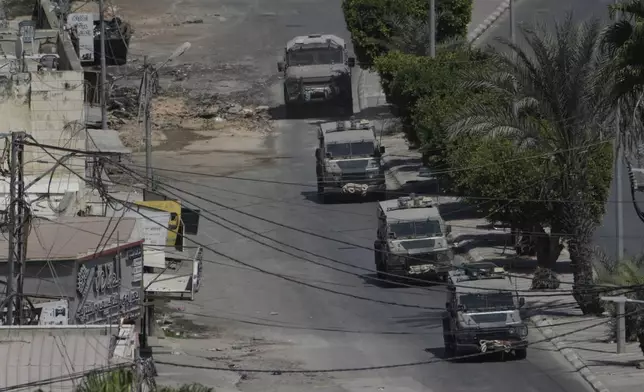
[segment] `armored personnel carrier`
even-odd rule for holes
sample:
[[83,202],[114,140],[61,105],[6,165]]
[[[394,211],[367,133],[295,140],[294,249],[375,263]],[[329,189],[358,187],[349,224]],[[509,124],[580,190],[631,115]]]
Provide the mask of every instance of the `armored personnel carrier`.
[[447,357],[477,353],[499,352],[503,355],[512,354],[518,359],[526,359],[528,342],[528,327],[522,320],[519,309],[525,305],[524,297],[519,297],[512,280],[506,273],[504,269],[487,262],[465,264],[449,273],[446,308],[443,320],[443,328],[445,351]]
[[355,58],[348,55],[345,41],[340,37],[333,35],[312,34],[305,36],[297,36],[288,42],[284,50],[283,58],[278,61],[278,71],[284,74],[284,102],[288,115],[293,113],[294,109],[303,104],[317,103],[336,103],[347,114],[353,114],[351,74],[351,68],[355,66]]
[[448,241],[451,227],[445,224],[432,198],[413,195],[379,202],[378,209],[378,225],[377,238],[374,244],[374,257],[379,279],[385,279],[392,274],[402,276],[445,280],[448,273],[452,268],[452,262],[454,257],[452,248]]
[[367,120],[358,121],[353,119],[349,121],[328,122],[320,124],[318,130],[318,137],[319,145],[315,152],[316,162],[317,188],[318,196],[322,202],[326,201],[327,196],[333,193],[365,197],[370,194],[377,194],[383,199],[386,193],[386,184],[384,172],[381,162],[381,158],[386,149],[379,144],[374,126]]

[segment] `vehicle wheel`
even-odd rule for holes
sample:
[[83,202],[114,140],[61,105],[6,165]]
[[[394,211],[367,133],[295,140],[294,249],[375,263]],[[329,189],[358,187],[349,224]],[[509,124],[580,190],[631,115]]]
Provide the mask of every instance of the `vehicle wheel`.
[[515,357],[517,360],[521,360],[526,359],[527,355],[527,349],[525,348],[521,349],[516,349],[515,352]]

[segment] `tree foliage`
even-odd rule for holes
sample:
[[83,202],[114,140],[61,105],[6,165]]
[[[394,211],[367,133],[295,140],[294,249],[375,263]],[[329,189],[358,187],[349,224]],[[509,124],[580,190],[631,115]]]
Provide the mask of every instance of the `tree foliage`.
[[[610,269],[604,269],[599,271],[598,276],[598,282],[617,287],[644,287],[644,256],[640,255],[639,257],[619,261]],[[626,341],[638,341],[643,354],[644,352],[644,314],[641,312],[643,305],[632,303],[626,303],[626,315],[625,319],[626,333]],[[644,289],[631,290],[617,289],[609,295],[624,295],[632,299],[644,301]],[[613,339],[616,335],[617,323],[613,322],[611,325],[611,332]],[[614,317],[617,315],[615,306],[611,305],[610,310]]]
[[[355,53],[358,60],[364,68],[373,68],[376,58],[388,52],[393,38],[396,32],[394,26],[397,20],[411,19],[417,21],[426,21],[428,17],[428,2],[424,0],[343,0],[342,6],[347,27],[350,33]],[[438,0],[437,5],[437,42],[442,42],[448,38],[457,37],[464,38],[467,32],[467,25],[471,22],[472,0]],[[404,29],[401,31],[411,33],[411,30]]]
[[[451,137],[458,139],[466,135],[493,138],[501,137],[512,142],[515,148],[533,153],[547,153],[554,177],[548,186],[566,203],[557,203],[549,220],[551,231],[566,236],[575,278],[573,294],[584,312],[597,312],[601,310],[598,295],[587,289],[592,285],[592,235],[603,214],[611,175],[611,151],[608,143],[615,135],[612,125],[614,107],[607,94],[611,87],[608,79],[602,77],[606,60],[598,49],[600,41],[600,27],[597,20],[577,26],[570,15],[561,23],[556,23],[554,35],[545,30],[520,29],[527,45],[523,48],[504,40],[509,53],[498,51],[492,53],[494,67],[487,68],[469,78],[464,87],[493,92],[501,98],[491,104],[486,102],[465,106],[460,120],[450,125]],[[552,238],[547,248],[553,250],[558,239]]]
[[428,143],[436,141],[435,145],[428,144],[428,149],[435,149],[443,146],[438,139],[443,120],[454,113],[463,104],[467,103],[474,94],[459,89],[459,75],[475,66],[481,66],[485,57],[483,53],[461,46],[440,48],[435,59],[403,53],[399,51],[392,51],[376,59],[375,67],[381,78],[381,84],[389,102],[397,108],[397,113],[401,119],[407,140],[413,145],[419,146],[424,143]]

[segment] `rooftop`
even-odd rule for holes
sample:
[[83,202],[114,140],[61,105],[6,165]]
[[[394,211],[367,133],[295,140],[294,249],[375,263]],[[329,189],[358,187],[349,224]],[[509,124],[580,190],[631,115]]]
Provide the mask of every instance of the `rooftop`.
[[[32,221],[32,228],[27,243],[27,260],[33,261],[38,260],[72,260],[92,254],[98,249],[100,251],[140,240],[136,224],[137,219],[125,217],[118,219],[113,219],[106,217],[61,217],[55,221],[37,218]],[[8,242],[6,238],[0,238],[0,262],[7,262]]]
[[[373,126],[369,123],[360,123],[354,124],[353,128],[351,121],[341,121],[339,122],[327,122],[320,124],[320,130],[324,133],[325,143],[332,143],[347,142],[358,141],[372,141],[376,138]],[[340,126],[344,126],[344,129],[339,129]]]
[[432,218],[439,219],[440,215],[438,208],[434,205],[423,207],[403,208],[399,208],[399,199],[392,199],[390,200],[380,201],[379,205],[389,221],[415,221]]
[[7,72],[18,67],[18,61],[16,55],[22,45],[26,61],[27,70],[31,72],[37,71],[40,64],[40,59],[46,55],[53,55],[58,56],[58,47],[57,45],[59,34],[58,30],[35,30],[33,26],[23,27],[23,33],[21,45],[18,36],[17,31],[12,29],[6,29],[0,30],[0,68],[0,72]]
[[479,262],[477,263],[469,263],[462,266],[466,269],[457,269],[449,272],[450,279],[455,285],[458,292],[478,292],[494,290],[505,291],[511,290],[516,290],[515,282],[512,277],[508,276],[503,268],[499,267],[492,263],[488,262]]
[[[113,344],[112,336],[119,333],[119,326],[101,325],[103,326],[20,326],[0,327],[0,357],[9,359],[4,366],[0,366],[0,389],[35,390],[40,388],[44,390],[73,391],[79,375],[108,366],[128,363],[125,359],[114,356],[111,348]],[[27,388],[15,388],[24,384],[32,384]],[[69,379],[76,375],[74,382]]]
[[330,42],[336,45],[345,48],[345,41],[341,38],[337,36],[329,34],[308,34],[310,35],[297,36],[292,39],[288,42],[286,46],[287,50],[299,45],[312,46],[328,46]]

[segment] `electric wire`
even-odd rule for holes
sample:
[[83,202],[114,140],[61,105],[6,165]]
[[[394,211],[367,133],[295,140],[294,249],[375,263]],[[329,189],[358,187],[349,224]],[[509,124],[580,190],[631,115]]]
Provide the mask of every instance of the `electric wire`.
[[[196,194],[186,191],[168,184],[161,184],[167,188],[170,188],[207,202],[243,215],[281,227],[291,230],[309,235],[331,241],[354,247],[385,254],[391,254],[390,252],[368,247],[350,242],[330,237],[317,233],[283,224],[260,216],[243,211],[234,207],[227,206],[223,204]],[[514,277],[520,279],[532,279],[519,275],[507,274],[507,276]],[[567,282],[563,281],[560,283],[574,285],[574,282]],[[209,213],[223,219],[223,218],[211,212],[206,211]],[[593,287],[601,287],[601,285],[592,284]],[[284,245],[291,247],[293,245],[281,243]],[[308,251],[298,248],[299,251],[308,252]],[[316,257],[323,257],[325,256],[316,255]],[[269,239],[275,242],[279,242],[273,239]],[[121,168],[128,169],[123,166],[121,165]],[[232,223],[228,219],[227,222]],[[233,221],[232,224],[236,224]]]

